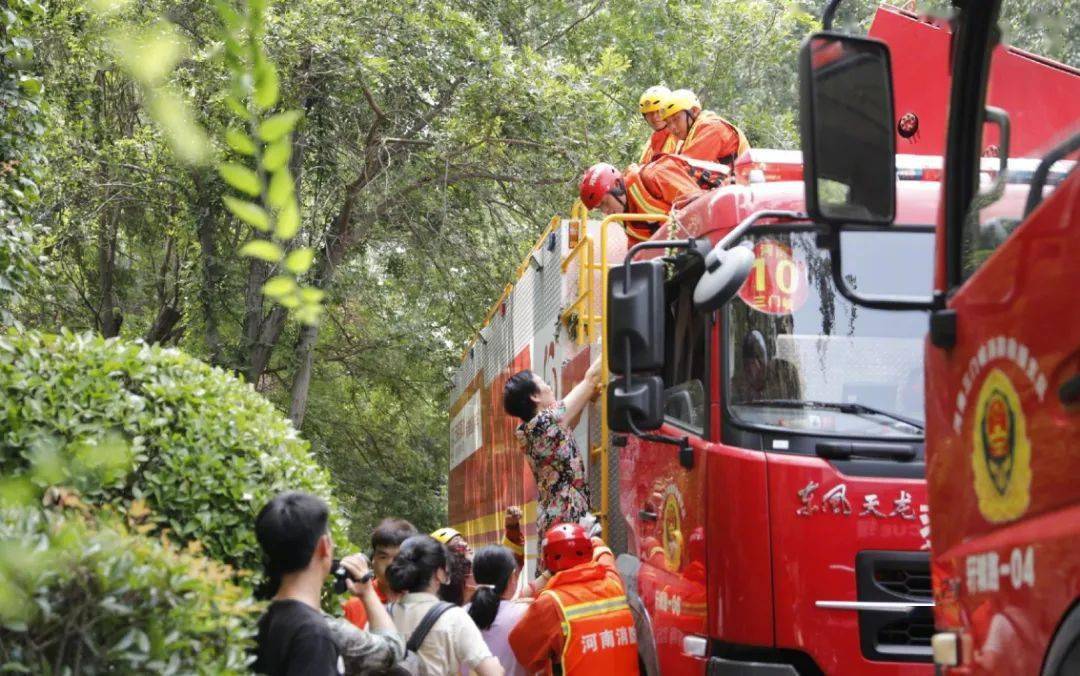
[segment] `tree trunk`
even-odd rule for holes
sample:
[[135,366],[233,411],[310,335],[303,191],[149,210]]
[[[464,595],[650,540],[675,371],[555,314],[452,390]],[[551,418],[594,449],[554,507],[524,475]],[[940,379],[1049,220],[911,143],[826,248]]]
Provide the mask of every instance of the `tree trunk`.
[[173,335],[174,329],[179,321],[182,317],[182,313],[176,308],[168,304],[161,306],[157,316],[153,324],[144,339],[148,344],[164,343]]
[[314,349],[317,343],[319,334],[319,325],[304,325],[300,332],[295,351],[297,360],[297,364],[291,389],[291,396],[289,416],[297,430],[302,427],[308,401],[313,368]]
[[114,288],[116,251],[119,222],[121,217],[121,209],[111,209],[99,232],[98,243],[98,282],[100,298],[97,320],[99,330],[105,338],[118,336],[122,322],[122,315],[117,305]]
[[201,273],[201,287],[199,291],[199,300],[203,318],[204,338],[210,362],[215,365],[223,365],[222,343],[215,304],[215,300],[221,292],[223,272],[216,246],[216,236],[220,223],[222,212],[216,192],[211,191],[207,175],[203,172],[195,171],[192,177],[199,203],[198,215],[197,236],[200,249]]

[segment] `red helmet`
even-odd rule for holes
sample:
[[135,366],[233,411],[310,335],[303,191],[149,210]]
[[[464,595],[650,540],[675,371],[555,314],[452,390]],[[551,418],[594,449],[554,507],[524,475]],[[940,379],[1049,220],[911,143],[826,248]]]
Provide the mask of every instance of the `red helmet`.
[[559,572],[592,560],[593,545],[585,530],[580,524],[557,524],[546,532],[543,555],[546,568],[553,572]]
[[588,209],[596,208],[605,194],[622,178],[621,172],[612,165],[607,163],[598,163],[589,168],[583,175],[579,188],[579,195],[581,200]]

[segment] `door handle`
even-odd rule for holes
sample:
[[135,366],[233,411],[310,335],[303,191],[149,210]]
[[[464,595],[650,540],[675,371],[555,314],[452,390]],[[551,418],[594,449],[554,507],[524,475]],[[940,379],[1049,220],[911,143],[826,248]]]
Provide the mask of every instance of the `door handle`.
[[1080,375],[1076,375],[1067,380],[1059,387],[1058,394],[1062,405],[1066,407],[1080,403]]

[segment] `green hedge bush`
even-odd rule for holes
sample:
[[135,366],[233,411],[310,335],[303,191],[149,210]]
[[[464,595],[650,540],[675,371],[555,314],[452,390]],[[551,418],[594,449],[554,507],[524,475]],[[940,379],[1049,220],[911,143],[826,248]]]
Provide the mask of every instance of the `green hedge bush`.
[[[114,472],[112,478],[94,487],[79,486],[84,501],[94,505],[113,504],[122,511],[139,499],[151,509],[156,523],[148,534],[165,531],[182,543],[198,539],[207,555],[236,567],[241,580],[262,565],[252,524],[259,508],[274,494],[285,489],[303,490],[330,499],[330,480],[287,419],[249,385],[176,350],[70,332],[57,335],[30,332],[0,336],[0,476],[24,476],[49,453],[60,454],[61,465],[78,465],[80,449],[118,433],[126,439],[134,461],[132,472]],[[332,529],[337,543],[346,544],[343,519],[334,511]]]
[[31,507],[4,510],[0,517],[0,622],[0,671],[40,674],[153,673],[245,674],[260,607],[251,600],[249,590],[230,583],[231,572],[226,566],[151,538],[130,534],[118,518],[102,518],[100,525],[71,511],[63,515]]

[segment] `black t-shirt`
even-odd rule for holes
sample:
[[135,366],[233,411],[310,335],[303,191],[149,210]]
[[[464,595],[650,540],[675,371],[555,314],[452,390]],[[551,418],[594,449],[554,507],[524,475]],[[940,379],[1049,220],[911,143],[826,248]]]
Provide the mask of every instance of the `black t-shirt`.
[[319,612],[302,602],[294,600],[273,601],[259,622],[257,642],[257,659],[253,668],[255,672],[272,676],[339,676],[342,672],[338,653],[325,620]]

